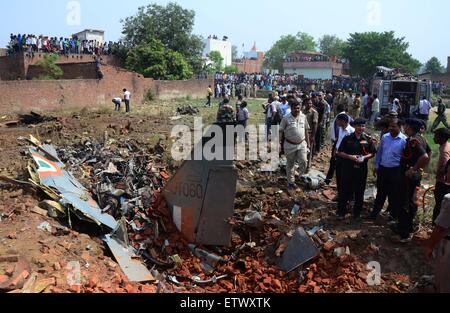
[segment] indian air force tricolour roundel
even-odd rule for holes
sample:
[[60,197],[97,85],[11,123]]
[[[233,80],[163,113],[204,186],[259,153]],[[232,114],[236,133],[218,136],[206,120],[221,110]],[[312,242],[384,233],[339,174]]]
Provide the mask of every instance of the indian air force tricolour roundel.
[[56,176],[62,176],[62,172],[60,168],[53,162],[48,160],[37,154],[32,154],[32,156],[38,167],[38,173],[41,178],[43,177]]

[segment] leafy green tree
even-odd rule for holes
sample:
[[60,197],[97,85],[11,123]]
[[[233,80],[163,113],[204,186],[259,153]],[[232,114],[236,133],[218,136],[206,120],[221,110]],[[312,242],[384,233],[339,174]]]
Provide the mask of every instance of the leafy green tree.
[[234,45],[232,47],[232,59],[233,61],[239,59],[238,47]]
[[364,77],[370,77],[376,72],[376,66],[384,66],[392,68],[399,68],[404,72],[412,74],[416,74],[421,67],[421,63],[412,57],[407,51],[409,47],[409,43],[405,42],[405,38],[396,38],[394,31],[380,33],[378,32],[352,33],[348,39],[348,43],[344,48],[344,57],[350,60],[352,74],[356,75],[360,75]]
[[318,44],[320,52],[330,57],[334,56],[338,58],[342,58],[343,56],[343,51],[345,47],[346,43],[345,41],[341,39],[334,35],[323,35],[319,40]]
[[171,2],[165,6],[153,3],[144,7],[139,8],[137,14],[122,20],[123,28],[124,41],[127,47],[131,50],[138,46],[142,47],[150,43],[154,39],[160,41],[165,48],[181,54],[190,66],[193,71],[198,72],[202,69],[202,53],[204,46],[202,38],[192,33],[195,20],[195,11],[184,9],[178,4]]
[[282,36],[271,48],[266,54],[265,59],[265,66],[269,68],[278,70],[281,74],[283,71],[283,63],[285,58],[290,54],[297,51],[315,51],[316,45],[313,37],[303,32],[300,32],[295,35],[290,35]]
[[237,66],[233,65],[228,65],[230,66],[225,66],[224,71],[227,74],[239,73],[240,72]]
[[169,80],[188,79],[193,75],[191,68],[181,54],[166,48],[164,46],[161,42],[153,38],[150,42],[144,45],[140,45],[130,50],[126,60],[126,66],[131,70],[142,74],[146,77],[157,79]]
[[212,63],[212,67],[214,70],[215,71],[222,71],[223,69],[223,62],[224,60],[219,51],[211,51],[208,56]]
[[44,74],[38,77],[40,78],[37,79],[46,80],[56,80],[62,78],[64,74],[63,70],[57,65],[54,63],[58,60],[58,56],[54,54],[46,54],[48,55],[44,55],[44,57],[42,60],[38,61],[36,65],[42,68],[44,72]]
[[432,57],[425,65],[425,72],[429,72],[435,74],[441,73],[445,72],[445,69],[440,62],[437,57]]

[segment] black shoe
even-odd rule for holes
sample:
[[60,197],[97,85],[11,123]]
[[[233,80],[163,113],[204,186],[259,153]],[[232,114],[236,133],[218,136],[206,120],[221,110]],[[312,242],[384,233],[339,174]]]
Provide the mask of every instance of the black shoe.
[[394,224],[390,226],[390,228],[395,234],[400,235],[400,231],[398,225],[399,224]]
[[413,235],[411,234],[407,234],[409,235],[401,236],[400,237],[400,241],[398,242],[405,244],[410,243],[412,241]]
[[373,214],[370,214],[366,216],[365,215],[364,219],[372,221],[375,221],[376,220],[378,216]]
[[362,219],[360,215],[354,215],[352,218],[354,222],[358,222],[357,223],[362,221]]
[[330,185],[332,181],[331,179],[326,179],[325,182],[326,185]]

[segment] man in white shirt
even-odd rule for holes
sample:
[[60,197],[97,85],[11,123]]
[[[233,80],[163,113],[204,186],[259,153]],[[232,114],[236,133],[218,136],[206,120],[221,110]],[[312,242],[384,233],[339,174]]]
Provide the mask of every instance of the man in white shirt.
[[336,147],[338,140],[340,136],[340,127],[337,118],[341,115],[346,115],[350,123],[354,120],[344,111],[342,111],[337,114],[331,125],[330,130],[330,135],[332,146],[332,153],[331,158],[329,164],[329,168],[325,182],[327,183],[325,184],[330,184],[334,176],[336,169],[336,153],[337,149]]
[[271,133],[271,129],[272,125],[277,125],[281,121],[276,121],[277,114],[281,104],[279,101],[279,96],[275,96],[274,101],[268,103],[267,108],[266,118],[267,138],[268,138]]
[[[352,134],[356,131],[350,124],[350,117],[346,114],[339,114],[336,118],[336,123],[339,127],[339,135],[336,143],[336,147],[335,151],[338,151],[343,140],[347,136]],[[342,183],[342,166],[344,160],[340,157],[336,155],[336,180],[337,184],[338,194],[342,194],[342,189],[341,191]]]
[[362,117],[367,118],[368,114],[367,109],[368,101],[369,97],[367,93],[364,93],[364,96],[362,98],[362,106],[361,115]]
[[124,100],[126,107],[126,113],[129,113],[130,111],[130,104],[131,94],[127,89],[123,89],[124,95]]
[[380,114],[380,102],[378,98],[378,95],[374,94],[376,95],[373,96],[374,100],[372,104],[372,111],[371,120],[370,122],[373,126]]
[[431,109],[431,103],[425,98],[427,97],[423,97],[419,104],[419,118],[424,121],[428,123],[429,117],[429,113]]

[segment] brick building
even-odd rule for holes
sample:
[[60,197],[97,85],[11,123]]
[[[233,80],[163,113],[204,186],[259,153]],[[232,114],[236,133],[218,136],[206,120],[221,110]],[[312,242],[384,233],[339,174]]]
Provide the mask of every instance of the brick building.
[[256,48],[256,42],[251,50],[251,51],[244,53],[244,58],[240,60],[237,60],[233,61],[233,65],[237,67],[238,68],[240,72],[247,73],[262,73],[263,71],[263,67],[264,59],[265,57],[264,52],[260,51]]
[[436,82],[443,82],[446,86],[450,86],[450,57],[449,55],[447,62],[448,60],[447,67],[447,71],[448,72],[439,74],[425,73],[419,75],[419,79],[424,80],[428,80]]
[[102,30],[86,29],[82,31],[74,34],[73,33],[73,37],[77,37],[80,40],[96,41],[102,43],[106,42],[105,41],[104,38],[105,32]]

